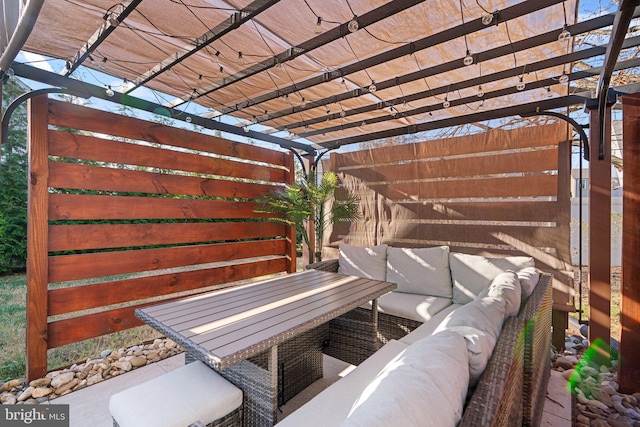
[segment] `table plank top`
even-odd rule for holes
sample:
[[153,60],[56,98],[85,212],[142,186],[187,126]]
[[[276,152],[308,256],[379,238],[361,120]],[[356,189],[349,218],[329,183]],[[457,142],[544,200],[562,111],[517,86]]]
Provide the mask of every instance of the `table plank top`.
[[248,285],[210,292],[136,310],[135,315],[187,349],[201,354],[214,366],[223,369],[266,350],[349,311],[396,288],[396,284],[317,270],[309,270]]

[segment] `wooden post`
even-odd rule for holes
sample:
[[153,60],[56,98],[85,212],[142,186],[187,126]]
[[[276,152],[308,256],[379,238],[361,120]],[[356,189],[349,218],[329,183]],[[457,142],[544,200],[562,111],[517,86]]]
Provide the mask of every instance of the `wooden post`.
[[27,319],[26,338],[27,378],[31,380],[44,376],[47,371],[47,332],[48,310],[47,298],[48,282],[48,119],[47,95],[42,95],[29,100],[28,109],[28,121],[29,125],[28,138],[28,214],[27,237],[27,290],[26,303]]
[[[610,289],[611,263],[610,259],[611,245],[611,109],[607,106],[604,123],[599,122],[597,108],[590,111],[590,154],[589,221],[589,340],[592,346],[598,341],[607,350],[610,343]],[[604,126],[604,159],[598,159],[600,132],[601,126]],[[598,361],[604,363],[609,362],[609,350],[598,351]]]
[[[288,273],[293,273],[297,271],[297,263],[296,254],[297,250],[296,239],[296,227],[295,224],[287,227],[287,253],[288,251],[287,270]],[[294,183],[295,181],[294,155],[289,152],[283,154],[284,158],[283,162],[289,170],[287,177],[286,183],[290,185]]]
[[640,390],[640,359],[638,355],[640,350],[640,263],[637,258],[640,253],[640,196],[640,147],[636,138],[640,133],[640,95],[623,96],[623,157],[624,161],[623,202],[622,270],[621,285],[621,308],[618,382],[620,387],[620,391],[628,394]]

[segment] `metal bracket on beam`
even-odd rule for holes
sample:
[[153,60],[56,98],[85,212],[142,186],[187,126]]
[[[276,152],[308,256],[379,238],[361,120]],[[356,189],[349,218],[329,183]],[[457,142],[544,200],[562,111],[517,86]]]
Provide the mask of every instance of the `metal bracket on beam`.
[[598,143],[598,160],[604,160],[604,141],[605,137],[604,132],[605,109],[616,104],[618,96],[618,92],[611,88],[608,88],[605,94],[596,98],[591,99],[585,102],[585,111],[590,111],[594,109],[598,109],[599,113],[600,125],[599,123],[600,133]]

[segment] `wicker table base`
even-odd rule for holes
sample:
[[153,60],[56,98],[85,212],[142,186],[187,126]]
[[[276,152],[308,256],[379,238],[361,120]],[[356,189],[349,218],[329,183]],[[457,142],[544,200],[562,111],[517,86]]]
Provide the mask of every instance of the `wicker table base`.
[[[243,390],[244,396],[244,426],[255,426],[274,425],[277,420],[277,412],[276,408],[282,405],[301,391],[323,376],[323,348],[329,339],[329,324],[323,324],[264,352],[239,363],[224,370],[217,369],[209,363],[208,365],[214,369],[226,379]],[[185,362],[189,363],[197,359],[207,363],[207,359],[199,355],[186,352]]]

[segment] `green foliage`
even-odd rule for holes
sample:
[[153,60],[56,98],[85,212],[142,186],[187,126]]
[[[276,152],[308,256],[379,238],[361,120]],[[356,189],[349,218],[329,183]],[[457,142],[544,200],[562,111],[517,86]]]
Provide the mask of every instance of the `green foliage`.
[[297,183],[287,186],[282,189],[272,191],[265,196],[265,200],[261,208],[262,212],[278,214],[283,217],[282,221],[295,226],[297,231],[309,249],[309,258],[312,263],[315,257],[315,248],[311,244],[309,235],[305,224],[311,221],[315,224],[316,241],[322,243],[325,231],[329,225],[339,222],[352,222],[360,219],[359,204],[359,199],[352,195],[343,200],[338,200],[334,198],[335,191],[338,187],[338,176],[333,172],[324,173],[318,185],[315,180],[315,174],[312,170],[307,179]]
[[[24,269],[26,264],[27,199],[27,156],[26,152],[27,120],[26,107],[24,103],[14,111],[10,122],[6,143],[1,146],[0,165],[0,274]],[[3,85],[3,110],[9,105],[11,101],[24,92],[14,81],[10,80]]]

